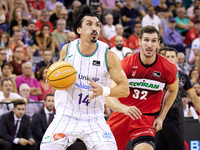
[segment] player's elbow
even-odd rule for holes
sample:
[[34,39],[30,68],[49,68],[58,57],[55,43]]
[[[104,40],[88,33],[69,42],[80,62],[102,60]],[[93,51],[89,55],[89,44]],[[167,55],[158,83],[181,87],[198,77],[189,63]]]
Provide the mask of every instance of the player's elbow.
[[130,93],[129,87],[125,87],[123,91],[123,96],[121,97],[128,97]]

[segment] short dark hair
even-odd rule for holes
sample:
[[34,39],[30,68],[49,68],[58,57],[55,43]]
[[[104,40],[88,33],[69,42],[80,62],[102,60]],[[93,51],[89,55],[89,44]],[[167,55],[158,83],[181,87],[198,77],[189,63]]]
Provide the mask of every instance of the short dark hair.
[[200,10],[199,7],[195,7],[193,10],[193,14],[196,10]]
[[17,51],[15,50],[21,46],[15,46],[14,50],[13,51],[13,52]]
[[11,79],[3,79],[3,81],[1,83],[2,87],[4,83],[6,81],[11,81],[11,83],[12,83]]
[[146,33],[157,33],[158,37],[159,40],[159,31],[153,26],[146,26],[141,30],[140,39],[142,39],[143,34]]
[[4,62],[1,67],[1,72],[5,66],[9,66],[10,68],[10,64],[6,62]]
[[36,25],[36,23],[32,21],[28,23],[28,27],[31,23],[32,24]]
[[195,19],[194,24],[200,24],[200,20],[196,20]]
[[136,21],[134,25],[134,28],[137,24],[141,24],[141,22],[140,21]]
[[19,100],[21,99],[18,100],[13,102],[14,106],[15,109],[17,106],[18,105],[25,105],[27,104],[23,101],[25,100]]
[[48,93],[50,94],[46,94],[44,101],[46,101],[48,96],[54,96],[54,94]]
[[43,55],[45,51],[51,51],[52,52],[51,48],[45,48],[43,51]]
[[169,10],[170,9],[166,8],[161,11],[163,12],[169,12]]
[[159,51],[159,54],[161,54],[161,52],[166,50],[165,47],[161,47]]
[[172,47],[166,47],[168,46],[161,48],[165,50],[165,54],[166,56],[166,52],[169,51],[174,51],[176,54],[177,57],[178,53],[176,49]]
[[79,38],[80,36],[77,31],[77,28],[82,27],[83,18],[86,16],[88,16],[97,17],[99,20],[99,15],[98,13],[94,8],[87,5],[82,5],[77,8],[79,9],[76,9],[73,13],[73,21],[74,31],[78,36]]
[[38,76],[39,80],[43,79],[43,71],[48,68],[45,66],[43,68],[42,66],[39,70],[39,72]]

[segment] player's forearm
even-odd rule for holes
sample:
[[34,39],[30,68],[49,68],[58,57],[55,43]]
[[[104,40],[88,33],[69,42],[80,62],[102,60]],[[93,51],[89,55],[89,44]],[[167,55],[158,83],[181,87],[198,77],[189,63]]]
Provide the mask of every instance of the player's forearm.
[[161,111],[158,117],[162,118],[162,120],[164,120],[170,108],[175,100],[175,99],[177,95],[177,91],[170,91],[168,90],[165,95],[163,102],[163,107],[162,105]]
[[109,96],[112,97],[118,97],[116,98],[121,97],[127,97],[130,93],[128,83],[126,84],[127,83],[123,83],[116,86],[117,87],[110,88],[110,92]]
[[111,109],[116,112],[124,113],[124,111],[123,110],[127,107],[129,107],[125,105],[120,102],[117,98],[113,97],[106,97],[106,107],[110,108]]
[[19,100],[18,98],[6,98],[1,101],[3,102],[10,101],[11,102]]

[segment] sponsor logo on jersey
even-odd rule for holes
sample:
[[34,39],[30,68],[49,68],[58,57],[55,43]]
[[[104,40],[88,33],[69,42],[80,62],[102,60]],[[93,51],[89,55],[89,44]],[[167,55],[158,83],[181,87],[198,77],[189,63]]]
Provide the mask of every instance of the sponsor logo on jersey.
[[113,138],[113,134],[109,132],[105,132],[104,134],[103,132],[103,138],[107,138],[112,139]]
[[158,77],[162,76],[161,75],[161,73],[157,71],[154,71],[153,74],[153,76]]
[[74,86],[81,89],[92,89],[92,87],[91,86],[80,83],[81,84],[75,83]]
[[138,66],[132,66],[132,68],[138,68]]
[[176,77],[177,79],[179,75],[177,71]]
[[136,71],[132,71],[132,77],[134,77],[136,73]]
[[[84,80],[89,80],[89,77],[87,76],[83,76],[85,75],[78,74],[78,78]],[[99,78],[95,77],[92,77],[92,80],[96,82],[99,81]]]
[[92,65],[96,66],[100,66],[100,61],[96,60],[93,60],[93,61]]
[[134,88],[138,88],[150,90],[156,91],[163,90],[164,86],[165,88],[165,83],[160,82],[158,81],[147,79],[128,79],[129,85],[129,87]]

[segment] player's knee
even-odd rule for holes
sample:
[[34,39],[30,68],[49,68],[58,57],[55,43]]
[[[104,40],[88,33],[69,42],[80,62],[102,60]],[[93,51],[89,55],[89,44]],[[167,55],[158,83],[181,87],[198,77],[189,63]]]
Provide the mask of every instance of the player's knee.
[[94,150],[117,150],[117,145],[114,143],[109,142],[105,143],[101,145],[94,148]]
[[65,150],[68,145],[69,141],[66,135],[62,133],[57,133],[53,135],[52,141],[48,142],[50,141],[47,141],[43,140],[40,146],[40,150],[48,150],[46,149],[51,150]]
[[141,136],[136,138],[132,141],[132,145],[135,150],[135,147],[141,146],[142,143],[146,144],[141,147],[145,147],[144,146],[146,147],[150,147],[147,149],[155,149],[155,137],[151,136]]

